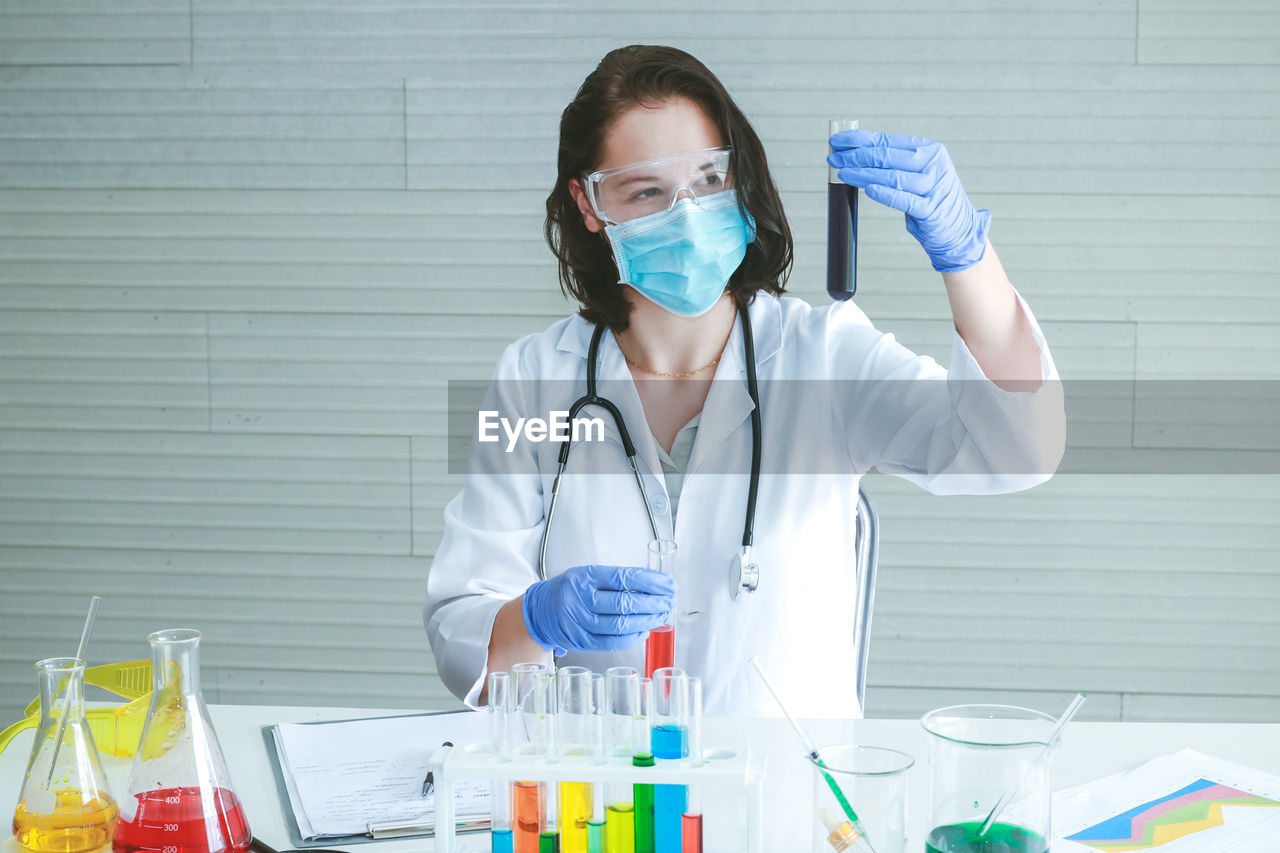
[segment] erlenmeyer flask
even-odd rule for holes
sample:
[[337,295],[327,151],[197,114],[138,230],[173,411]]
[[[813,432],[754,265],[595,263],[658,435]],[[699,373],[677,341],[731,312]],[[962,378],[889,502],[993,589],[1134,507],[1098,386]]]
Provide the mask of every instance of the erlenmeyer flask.
[[201,634],[192,629],[168,629],[148,635],[153,655],[153,696],[140,743],[132,767],[113,844],[115,853],[154,851],[161,853],[242,853],[249,848],[251,837],[243,807],[233,789],[226,764],[200,690],[198,646]]
[[117,817],[117,804],[110,792],[85,715],[83,684],[85,661],[66,657],[45,659],[37,663],[40,694],[40,721],[12,826],[20,845],[40,853],[80,853],[101,848],[110,841]]

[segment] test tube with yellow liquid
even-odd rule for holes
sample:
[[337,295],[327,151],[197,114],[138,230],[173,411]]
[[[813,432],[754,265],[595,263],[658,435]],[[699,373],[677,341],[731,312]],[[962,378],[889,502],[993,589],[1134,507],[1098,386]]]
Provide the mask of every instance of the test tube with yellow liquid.
[[[640,674],[636,668],[627,666],[610,667],[605,674],[606,714],[604,720],[605,747],[609,761],[623,761],[630,763],[642,736],[647,750],[647,735],[640,730],[643,722],[640,687]],[[616,783],[606,786],[605,799],[607,804],[605,821],[604,840],[606,853],[635,853],[635,830],[633,788],[631,784]]]
[[[569,666],[558,669],[556,676],[558,696],[558,715],[557,746],[561,756],[588,759],[595,756],[595,721],[598,717],[593,692],[592,672],[585,667]],[[560,782],[559,787],[559,824],[561,853],[588,853],[588,824],[593,815],[594,785],[584,782]]]

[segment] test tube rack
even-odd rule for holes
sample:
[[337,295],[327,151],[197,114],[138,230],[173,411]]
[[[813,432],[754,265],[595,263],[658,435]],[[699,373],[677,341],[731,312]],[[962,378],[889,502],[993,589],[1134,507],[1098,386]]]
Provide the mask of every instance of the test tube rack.
[[690,759],[658,759],[653,767],[633,767],[630,758],[521,756],[503,757],[494,752],[487,741],[439,747],[434,753],[430,763],[436,787],[435,802],[436,850],[440,853],[461,853],[455,825],[453,786],[461,778],[505,781],[584,782],[596,784],[661,784],[698,786],[703,792],[725,792],[746,798],[745,845],[737,838],[729,845],[708,837],[704,843],[705,853],[736,853],[762,853],[764,758],[749,751],[715,750],[704,751],[701,762]]

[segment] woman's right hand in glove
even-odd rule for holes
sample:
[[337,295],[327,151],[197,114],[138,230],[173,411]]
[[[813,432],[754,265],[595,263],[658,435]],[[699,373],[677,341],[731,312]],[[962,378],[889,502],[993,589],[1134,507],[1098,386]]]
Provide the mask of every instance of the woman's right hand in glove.
[[569,651],[609,652],[628,648],[640,642],[648,631],[668,623],[675,602],[676,584],[671,576],[645,568],[632,567],[582,565],[530,586],[523,594],[522,614],[529,636],[544,649],[562,655]]

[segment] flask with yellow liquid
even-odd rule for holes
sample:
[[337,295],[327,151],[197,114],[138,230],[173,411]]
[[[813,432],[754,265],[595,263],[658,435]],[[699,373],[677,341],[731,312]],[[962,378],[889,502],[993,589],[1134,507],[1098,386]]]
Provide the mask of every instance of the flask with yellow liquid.
[[65,657],[45,659],[36,664],[40,688],[40,720],[13,822],[17,842],[34,853],[87,853],[111,843],[119,809],[110,792],[84,711],[84,660]]

